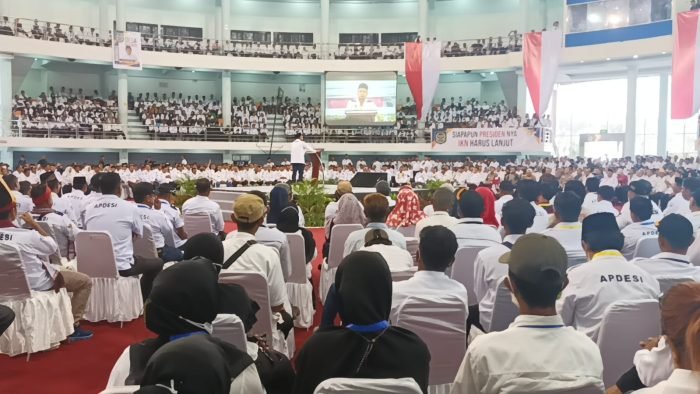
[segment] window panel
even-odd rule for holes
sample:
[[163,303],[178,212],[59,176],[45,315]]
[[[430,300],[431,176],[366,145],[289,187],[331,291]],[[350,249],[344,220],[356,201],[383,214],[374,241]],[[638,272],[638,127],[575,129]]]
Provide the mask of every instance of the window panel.
[[637,83],[636,110],[636,121],[635,154],[655,155],[657,150],[659,95],[660,76],[648,76],[638,78]]

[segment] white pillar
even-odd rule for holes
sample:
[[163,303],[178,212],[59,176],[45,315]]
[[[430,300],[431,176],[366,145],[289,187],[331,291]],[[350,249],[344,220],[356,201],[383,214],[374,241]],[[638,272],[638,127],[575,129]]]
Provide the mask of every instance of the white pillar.
[[222,108],[223,126],[231,126],[231,104],[232,100],[231,91],[231,75],[230,71],[223,71],[222,74],[222,98],[221,102]]
[[519,0],[519,15],[521,16],[520,27],[519,32],[522,34],[530,31],[529,20],[529,10],[530,12],[529,6],[530,0]]
[[320,113],[321,119],[321,126],[325,125],[325,120],[326,86],[326,80],[325,73],[322,73],[320,79],[321,77],[320,84],[320,90],[321,96],[320,100],[321,104],[320,109],[321,115]]
[[100,37],[105,37],[112,28],[110,21],[109,14],[109,6],[108,0],[99,0],[99,31]]
[[527,101],[529,99],[527,96],[527,88],[524,76],[521,71],[517,71],[517,113],[522,119],[526,113]]
[[320,11],[321,9],[320,18],[320,24],[321,22],[320,31],[320,43],[322,44],[322,48],[329,43],[329,35],[330,13],[330,0],[320,0]]
[[216,6],[215,9],[214,19],[215,25],[215,32],[214,36],[216,40],[222,41],[223,37],[222,8],[221,6]]
[[222,17],[221,21],[222,31],[222,40],[230,40],[230,26],[231,4],[231,0],[221,0],[221,13]]
[[128,124],[128,78],[126,70],[118,70],[118,88],[117,92],[118,100],[118,110],[119,122],[122,126],[123,131],[128,137],[128,130],[126,129]]
[[12,98],[13,94],[12,79],[12,62],[13,56],[4,54],[0,54],[0,136],[6,137],[11,135],[10,126],[11,128]]
[[418,34],[420,35],[422,40],[427,40],[429,32],[428,31],[428,21],[429,7],[428,0],[418,0]]
[[623,150],[623,155],[632,157],[635,153],[636,125],[636,106],[637,86],[638,70],[637,65],[629,65],[627,73],[627,100],[626,123]]
[[662,156],[666,156],[667,144],[668,112],[669,88],[669,72],[660,72],[659,99],[658,121],[657,150],[657,155]]
[[116,31],[126,31],[126,0],[116,0]]

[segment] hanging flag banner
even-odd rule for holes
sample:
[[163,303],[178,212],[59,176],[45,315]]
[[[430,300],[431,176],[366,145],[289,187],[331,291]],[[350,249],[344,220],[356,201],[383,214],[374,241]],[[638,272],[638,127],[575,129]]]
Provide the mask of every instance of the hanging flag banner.
[[677,25],[672,62],[671,119],[686,119],[697,113],[700,108],[700,58],[699,40],[700,18],[700,10],[677,13],[676,27]]
[[544,151],[546,142],[549,138],[546,132],[540,128],[452,128],[450,129],[433,131],[431,145],[432,151],[459,152],[535,152]]
[[114,36],[112,44],[113,50],[113,68],[117,69],[142,70],[141,34],[138,32],[130,32],[117,32]]
[[541,116],[547,110],[557,76],[562,50],[562,32],[557,30],[549,31],[528,33],[524,34],[523,65],[524,75],[533,105],[535,113]]
[[418,43],[410,42],[404,44],[405,54],[405,76],[415,102],[418,120],[425,119],[430,111],[439,80],[440,73],[441,41],[419,42]]

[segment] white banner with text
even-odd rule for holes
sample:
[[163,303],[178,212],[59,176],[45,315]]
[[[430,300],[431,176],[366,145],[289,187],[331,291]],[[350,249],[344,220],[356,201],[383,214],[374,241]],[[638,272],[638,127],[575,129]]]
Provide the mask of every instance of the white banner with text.
[[432,134],[431,145],[433,151],[454,152],[523,152],[544,151],[548,136],[544,129],[540,128],[451,128],[443,130],[434,130]]

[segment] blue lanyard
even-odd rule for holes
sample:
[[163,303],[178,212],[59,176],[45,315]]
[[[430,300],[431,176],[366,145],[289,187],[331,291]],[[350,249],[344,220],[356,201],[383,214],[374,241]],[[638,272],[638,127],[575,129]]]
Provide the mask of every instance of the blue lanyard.
[[192,332],[180,334],[169,336],[170,341],[174,341],[188,337],[194,335],[202,335],[209,334],[205,331],[196,331]]
[[518,326],[516,327],[527,328],[540,328],[547,329],[562,328],[566,326],[562,325],[524,325],[522,326]]
[[656,222],[653,220],[649,220],[649,221],[642,222],[639,224],[645,226],[648,225],[653,224]]
[[362,325],[350,324],[346,326],[349,330],[360,333],[372,333],[381,331],[386,329],[390,326],[388,321],[384,320],[386,321],[381,321],[373,324],[367,325]]
[[140,208],[150,209],[151,208],[147,205],[143,204],[137,204],[137,207]]

